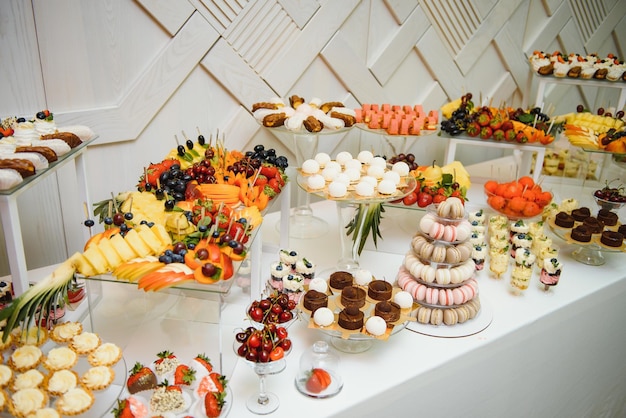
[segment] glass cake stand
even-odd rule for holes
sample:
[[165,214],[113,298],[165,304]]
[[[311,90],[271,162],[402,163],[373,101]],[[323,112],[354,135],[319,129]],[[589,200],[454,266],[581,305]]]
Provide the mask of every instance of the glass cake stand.
[[307,185],[306,176],[298,174],[297,182],[300,187],[308,193],[326,199],[336,201],[339,220],[339,234],[341,246],[341,254],[336,266],[336,271],[344,271],[353,272],[359,269],[359,261],[360,255],[370,230],[375,235],[376,231],[372,228],[372,219],[370,215],[378,210],[383,210],[382,204],[394,200],[401,199],[413,191],[417,185],[416,179],[410,175],[403,179],[404,183],[397,188],[396,193],[389,195],[378,194],[372,197],[363,198],[357,195],[352,186],[348,188],[348,192],[342,199],[329,196],[327,188],[316,190],[310,190]]
[[[302,165],[302,163],[308,159],[313,159],[318,151],[319,138],[323,136],[327,138],[332,136],[344,134],[349,131],[352,127],[339,129],[325,129],[314,134],[303,129],[300,131],[292,131],[288,130],[284,127],[277,128],[267,128],[286,144],[293,143],[293,147],[296,157],[296,164],[299,169]],[[328,230],[328,224],[325,220],[314,215],[310,203],[310,195],[306,192],[302,198],[298,197],[298,204],[290,218],[289,234],[291,238],[306,239],[313,239],[323,236]],[[280,228],[280,221],[276,226]]]

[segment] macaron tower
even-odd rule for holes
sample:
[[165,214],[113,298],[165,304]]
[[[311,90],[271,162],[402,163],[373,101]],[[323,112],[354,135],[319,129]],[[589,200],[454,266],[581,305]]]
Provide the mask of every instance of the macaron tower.
[[[480,301],[478,295],[478,284],[474,276],[477,267],[472,257],[474,248],[470,238],[472,234],[472,226],[468,219],[463,203],[460,199],[452,197],[427,211],[420,221],[419,230],[412,239],[410,249],[400,267],[397,278],[397,285],[411,295],[419,307],[417,311],[417,322],[437,326],[450,326],[463,323],[475,317],[480,309]],[[480,229],[477,228],[477,239],[482,242]]]

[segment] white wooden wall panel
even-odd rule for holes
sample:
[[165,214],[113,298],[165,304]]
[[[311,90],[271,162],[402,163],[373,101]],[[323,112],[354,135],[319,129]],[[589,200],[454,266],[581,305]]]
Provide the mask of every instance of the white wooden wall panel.
[[[342,100],[351,107],[364,103],[422,103],[430,109],[471,90],[478,97],[516,106],[533,102],[534,79],[529,76],[527,58],[534,49],[626,54],[626,0],[255,0],[55,0],[4,0],[0,12],[0,87],[4,94],[0,106],[0,118],[12,115],[28,116],[46,107],[52,109],[59,124],[80,123],[92,127],[100,136],[99,143],[89,148],[88,158],[90,191],[94,201],[133,187],[146,163],[157,160],[175,146],[174,135],[197,135],[196,127],[206,136],[221,131],[230,147],[245,148],[261,142],[292,158],[292,141],[259,127],[249,112],[250,104],[279,94]],[[57,182],[53,177],[19,199],[24,215],[29,268],[59,261],[64,255],[66,236],[80,226],[61,225]],[[555,104],[557,113],[571,111],[571,103],[582,102],[591,107],[616,101],[616,92],[608,89],[549,88],[545,102]],[[354,149],[377,140],[357,131],[321,142],[320,149],[331,152],[346,148]],[[425,161],[442,157],[445,140],[435,137],[419,141],[412,147]],[[0,274],[7,274],[5,246],[0,242]],[[466,164],[484,156],[469,155]],[[496,157],[500,151],[488,151],[486,155]],[[73,203],[63,202],[66,212]]]

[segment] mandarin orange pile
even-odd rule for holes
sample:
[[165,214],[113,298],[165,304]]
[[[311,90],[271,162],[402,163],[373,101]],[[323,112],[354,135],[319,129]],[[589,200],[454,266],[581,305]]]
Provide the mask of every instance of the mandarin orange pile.
[[500,183],[494,180],[490,180],[485,183],[484,188],[487,195],[487,202],[490,207],[510,218],[530,218],[540,214],[545,206],[551,202],[553,195],[548,191],[544,191],[530,176],[524,176],[515,181]]

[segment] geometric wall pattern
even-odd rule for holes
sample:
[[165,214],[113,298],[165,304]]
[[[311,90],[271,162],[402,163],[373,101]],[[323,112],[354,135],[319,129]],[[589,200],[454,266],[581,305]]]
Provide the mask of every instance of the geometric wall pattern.
[[[250,104],[275,96],[298,95],[343,101],[351,107],[364,103],[419,103],[434,109],[470,90],[478,100],[515,105],[533,104],[534,79],[529,76],[527,57],[535,50],[626,55],[626,0],[160,0],[111,0],[99,2],[5,0],[0,10],[1,88],[0,116],[28,115],[48,106],[60,124],[87,124],[99,134],[98,143],[90,148],[88,156],[89,185],[93,201],[108,197],[112,191],[131,189],[147,160],[159,158],[174,146],[173,137],[181,131],[227,132],[227,146],[243,148],[260,141],[293,158],[292,145],[260,128],[249,112]],[[83,219],[81,202],[60,202],[54,195],[65,179],[50,180],[46,190],[24,197],[20,205],[26,215],[31,211],[36,219],[24,225],[25,240],[38,256],[28,260],[31,268],[59,260],[59,253],[50,249],[50,238],[69,252],[77,246],[68,237],[77,226],[63,221],[69,212]],[[557,113],[571,110],[571,103],[584,103],[591,107],[617,101],[615,91],[578,88],[550,88],[544,101],[554,106]],[[435,140],[416,145],[416,151],[425,159],[442,158],[443,144]],[[353,139],[353,132],[345,139],[322,145],[330,152]],[[34,208],[44,205],[52,222],[39,219]],[[0,241],[0,275],[6,274],[3,245]],[[47,245],[35,238],[43,233]],[[482,156],[467,155],[470,161]]]

